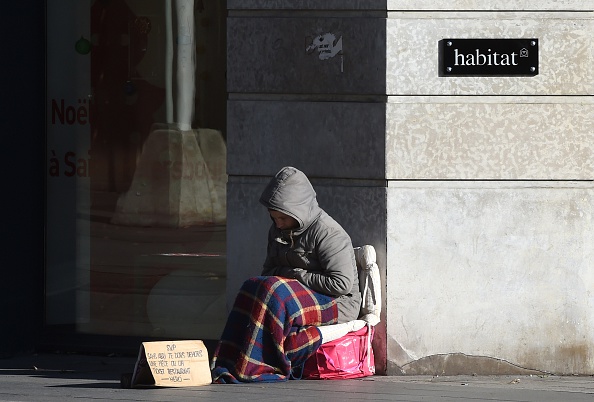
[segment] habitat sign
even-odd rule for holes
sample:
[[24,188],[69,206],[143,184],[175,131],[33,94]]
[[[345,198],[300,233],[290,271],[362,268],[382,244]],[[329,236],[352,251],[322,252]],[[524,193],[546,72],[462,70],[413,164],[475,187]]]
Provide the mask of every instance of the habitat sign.
[[538,39],[444,39],[439,41],[439,76],[538,76]]

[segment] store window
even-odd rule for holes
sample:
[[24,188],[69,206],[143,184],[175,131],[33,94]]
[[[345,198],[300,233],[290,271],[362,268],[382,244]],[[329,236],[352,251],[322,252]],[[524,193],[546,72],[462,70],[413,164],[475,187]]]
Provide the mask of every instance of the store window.
[[47,3],[47,181],[46,264],[46,323],[48,327],[68,327],[77,333],[210,339],[218,339],[226,318],[225,294],[226,180],[225,1],[211,0],[63,0]]

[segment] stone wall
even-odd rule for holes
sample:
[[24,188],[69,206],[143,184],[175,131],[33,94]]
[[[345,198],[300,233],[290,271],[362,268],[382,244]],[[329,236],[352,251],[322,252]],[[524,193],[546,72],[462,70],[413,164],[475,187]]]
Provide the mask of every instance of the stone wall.
[[[594,175],[594,45],[594,18],[585,1],[505,2],[421,1],[388,1],[387,38],[386,176],[388,180],[387,203],[387,337],[388,374],[489,374],[541,372],[592,374],[594,370],[593,304],[594,232],[593,217]],[[444,38],[537,38],[539,42],[539,74],[532,77],[443,77],[438,75],[438,41]]]
[[[594,374],[593,349],[594,227],[593,223],[594,133],[594,18],[589,1],[478,1],[228,0],[228,175],[228,304],[245,278],[261,271],[269,218],[257,200],[268,179],[284,165],[295,165],[311,177],[321,205],[351,232],[355,245],[366,243],[375,245],[387,295],[383,320],[374,343],[379,372],[390,374],[488,374],[544,372]],[[444,38],[539,38],[539,74],[532,77],[440,77],[438,73],[438,41]]]
[[[228,304],[232,303],[238,288],[246,277],[260,273],[266,250],[266,236],[270,221],[267,212],[257,201],[269,178],[284,166],[291,165],[305,171],[317,192],[320,205],[348,231],[355,245],[371,244],[375,246],[380,266],[385,267],[386,216],[385,145],[386,121],[385,71],[386,61],[386,15],[385,2],[367,1],[228,1],[228,149],[228,229],[227,233],[228,267]],[[378,369],[385,372],[385,319],[377,333],[376,341]],[[338,49],[342,37],[342,51],[333,53],[324,50]]]

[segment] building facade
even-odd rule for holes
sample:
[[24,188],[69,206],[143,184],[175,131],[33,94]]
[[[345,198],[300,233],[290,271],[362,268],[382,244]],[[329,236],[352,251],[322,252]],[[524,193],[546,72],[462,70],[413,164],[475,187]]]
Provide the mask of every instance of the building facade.
[[593,207],[593,49],[594,24],[591,1],[500,2],[430,1],[229,1],[228,27],[228,175],[229,235],[228,270],[242,269],[243,275],[229,277],[229,299],[244,277],[253,274],[263,248],[255,236],[241,236],[245,231],[263,234],[264,213],[258,211],[257,196],[264,179],[280,165],[299,165],[313,178],[321,204],[347,228],[356,244],[373,244],[377,249],[386,292],[384,320],[374,343],[379,370],[391,374],[592,373]]
[[[30,123],[22,136],[9,136],[16,149],[31,149],[29,138],[45,137],[42,166],[35,160],[13,184],[20,196],[11,208],[31,210],[29,222],[12,213],[10,227],[20,228],[8,244],[7,265],[24,267],[8,271],[4,298],[17,301],[30,319],[24,324],[16,310],[7,319],[11,329],[3,335],[3,354],[48,345],[80,343],[81,351],[106,344],[128,346],[139,339],[180,338],[216,339],[241,281],[260,271],[269,219],[256,200],[269,177],[284,165],[294,165],[310,176],[321,205],[349,231],[355,245],[372,244],[376,248],[384,286],[384,314],[373,343],[379,372],[391,375],[412,374],[594,373],[593,353],[594,229],[593,220],[594,136],[594,4],[585,0],[527,2],[403,1],[228,0],[224,2],[180,0],[104,0],[50,4],[31,0],[7,7],[8,38],[15,38],[8,48],[20,63],[9,72],[30,78],[10,83],[12,101],[25,89],[27,98],[13,104],[13,114]],[[36,20],[32,32],[18,31],[19,21]],[[44,99],[32,114],[30,99]],[[33,39],[42,31],[47,43]],[[27,52],[22,47],[23,40],[33,45]]]

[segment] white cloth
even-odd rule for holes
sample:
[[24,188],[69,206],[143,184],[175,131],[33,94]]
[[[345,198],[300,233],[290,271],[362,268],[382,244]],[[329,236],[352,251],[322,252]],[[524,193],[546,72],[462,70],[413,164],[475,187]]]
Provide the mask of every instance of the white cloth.
[[354,320],[346,323],[323,326],[318,327],[322,335],[322,344],[335,340],[342,337],[348,333],[351,332],[357,331],[364,327],[367,323],[363,320]]

